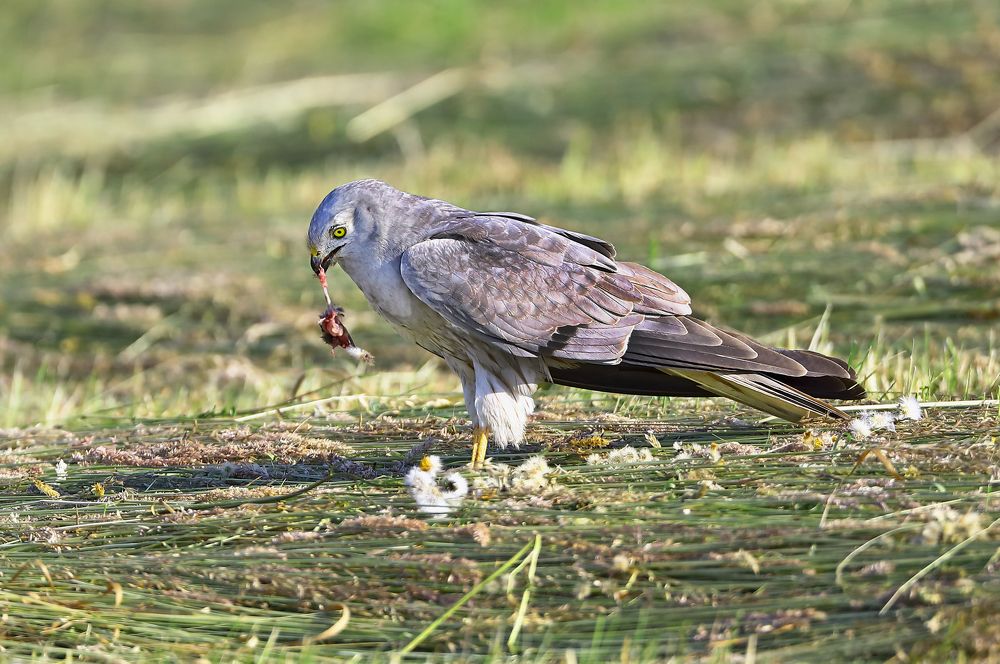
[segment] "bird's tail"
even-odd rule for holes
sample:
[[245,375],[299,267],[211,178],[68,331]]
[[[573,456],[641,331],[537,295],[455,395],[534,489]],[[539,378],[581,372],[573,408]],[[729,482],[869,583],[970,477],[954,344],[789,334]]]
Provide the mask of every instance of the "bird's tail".
[[789,421],[796,422],[816,416],[839,420],[850,419],[843,411],[827,403],[824,399],[857,400],[865,398],[866,392],[858,382],[856,374],[843,360],[804,350],[772,349],[794,360],[806,370],[805,375],[792,376],[762,371],[735,371],[712,367],[672,366],[643,366],[623,362],[615,365],[583,363],[569,366],[563,364],[549,368],[552,382],[563,385],[610,392],[654,396],[719,396],[729,398]]
[[663,368],[663,372],[684,378],[695,383],[712,394],[729,398],[762,411],[792,422],[797,422],[817,416],[833,419],[844,420],[850,419],[846,413],[831,405],[771,376],[757,373],[737,373],[725,374],[691,369]]
[[854,370],[843,360],[807,350],[772,349],[794,361],[806,370],[805,375],[793,376],[767,372],[730,373],[725,371],[685,368],[661,368],[662,371],[686,378],[713,394],[726,397],[792,422],[817,417],[839,420],[851,419],[844,412],[821,399],[859,400],[866,397],[865,389],[857,382]]

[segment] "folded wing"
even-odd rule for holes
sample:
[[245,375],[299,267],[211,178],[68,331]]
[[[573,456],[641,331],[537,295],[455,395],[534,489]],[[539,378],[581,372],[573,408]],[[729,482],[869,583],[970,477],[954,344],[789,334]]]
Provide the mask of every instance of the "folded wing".
[[846,363],[812,352],[770,348],[738,332],[722,330],[691,316],[690,297],[668,278],[638,264],[615,261],[613,246],[597,238],[550,227],[508,212],[444,219],[426,239],[404,252],[400,272],[409,289],[457,330],[519,357],[540,357],[549,368],[554,382],[599,390],[643,394],[725,396],[794,422],[811,415],[845,419],[846,415],[816,397],[860,398],[865,395]]

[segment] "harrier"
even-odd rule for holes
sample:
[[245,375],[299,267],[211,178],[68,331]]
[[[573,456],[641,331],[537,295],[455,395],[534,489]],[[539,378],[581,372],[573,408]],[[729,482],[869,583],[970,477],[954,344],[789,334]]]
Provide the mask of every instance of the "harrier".
[[866,396],[852,369],[842,360],[813,352],[768,347],[741,333],[716,327],[692,316],[689,296],[670,279],[641,265],[617,260],[614,245],[595,237],[547,225],[519,213],[470,211],[443,201],[407,194],[377,180],[360,180],[340,186],[327,195],[313,215],[307,236],[314,272],[339,264],[382,317],[415,343],[439,357],[459,376],[473,427],[472,467],[482,466],[489,437],[501,448],[522,442],[536,387],[544,382],[608,392],[652,396],[726,397],[795,423],[809,416],[846,420],[846,414],[820,399],[856,400]]

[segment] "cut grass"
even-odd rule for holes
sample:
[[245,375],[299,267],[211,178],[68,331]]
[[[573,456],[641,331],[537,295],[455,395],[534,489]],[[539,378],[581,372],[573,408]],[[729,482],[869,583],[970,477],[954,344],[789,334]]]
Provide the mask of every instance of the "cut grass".
[[[340,658],[371,649],[386,654],[415,640],[420,651],[451,651],[456,659],[488,652],[499,658],[515,622],[520,625],[518,648],[527,658],[557,656],[572,648],[581,659],[617,657],[623,649],[639,659],[743,652],[752,635],[759,651],[779,659],[794,659],[817,645],[836,658],[885,659],[901,645],[935,641],[926,624],[962,608],[996,607],[995,540],[985,528],[1000,512],[990,488],[997,465],[996,411],[973,408],[930,411],[923,422],[901,424],[898,435],[879,443],[907,478],[894,481],[877,462],[853,466],[864,446],[846,439],[836,444],[800,434],[786,424],[768,428],[714,424],[703,414],[667,423],[620,419],[603,425],[605,441],[643,445],[650,428],[660,440],[652,462],[624,466],[584,465],[570,442],[546,456],[555,469],[549,489],[533,497],[497,494],[467,501],[453,517],[426,522],[403,490],[392,462],[408,455],[415,430],[436,431],[435,451],[450,465],[465,462],[465,431],[446,420],[407,421],[384,416],[363,427],[297,422],[235,432],[227,421],[87,430],[78,434],[10,431],[5,439],[3,574],[3,646],[9,656],[58,656],[70,649],[128,658],[185,657],[210,650],[213,661],[254,658],[264,650],[276,657]],[[163,468],[143,466],[143,447],[158,439],[182,454],[187,446],[238,445],[249,439],[283,441],[296,429],[298,451],[250,462],[205,465],[200,459]],[[326,439],[351,446],[351,465],[303,493],[289,491],[305,478],[326,473],[309,448]],[[537,535],[540,546],[530,603],[520,612],[524,578],[507,583],[481,583],[528,551]],[[589,422],[540,422],[532,446],[545,447]],[[339,619],[341,603],[350,608],[350,623],[329,643],[305,645]],[[390,473],[371,480],[352,479],[353,467]],[[64,478],[57,477],[52,464],[60,457],[70,461]],[[56,498],[35,489],[30,477],[41,479]],[[883,616],[882,609],[903,584],[909,584]],[[971,642],[959,638],[952,646],[972,649]],[[108,465],[110,447],[118,451],[117,462]]]

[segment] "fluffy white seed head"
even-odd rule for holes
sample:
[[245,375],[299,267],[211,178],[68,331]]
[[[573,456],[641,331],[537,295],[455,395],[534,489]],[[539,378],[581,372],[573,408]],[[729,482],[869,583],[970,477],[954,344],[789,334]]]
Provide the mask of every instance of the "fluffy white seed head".
[[903,397],[899,400],[899,411],[902,418],[910,420],[920,420],[922,417],[922,409],[920,403],[916,397],[908,395]]
[[453,488],[442,492],[442,496],[450,505],[457,506],[468,493],[469,489],[467,480],[461,475],[456,472],[452,472],[445,475],[443,480]]
[[417,467],[435,477],[440,473],[443,467],[442,461],[438,455],[427,455],[422,457]]
[[877,411],[870,414],[867,419],[870,426],[873,431],[885,430],[895,432],[895,417],[891,412],[885,411]]
[[418,464],[409,470],[404,479],[404,483],[419,510],[425,513],[440,516],[447,515],[459,505],[468,493],[469,488],[466,479],[454,471],[442,477],[450,488],[444,490],[438,483],[438,476],[443,467],[439,456],[431,455],[422,458]]
[[424,470],[419,466],[413,466],[407,473],[404,479],[404,484],[413,489],[421,489],[430,486],[435,486],[435,478],[434,474]]
[[868,438],[872,433],[872,426],[866,418],[855,418],[849,423],[848,427],[850,432],[855,438],[860,440]]
[[653,456],[650,450],[646,448],[637,449],[631,446],[625,446],[604,454],[600,453],[595,453],[588,456],[585,462],[589,465],[608,465],[613,466],[640,463],[653,461]]
[[515,492],[526,493],[535,493],[544,490],[548,485],[547,475],[550,469],[544,457],[537,455],[529,458],[513,471],[511,481],[511,487]]

